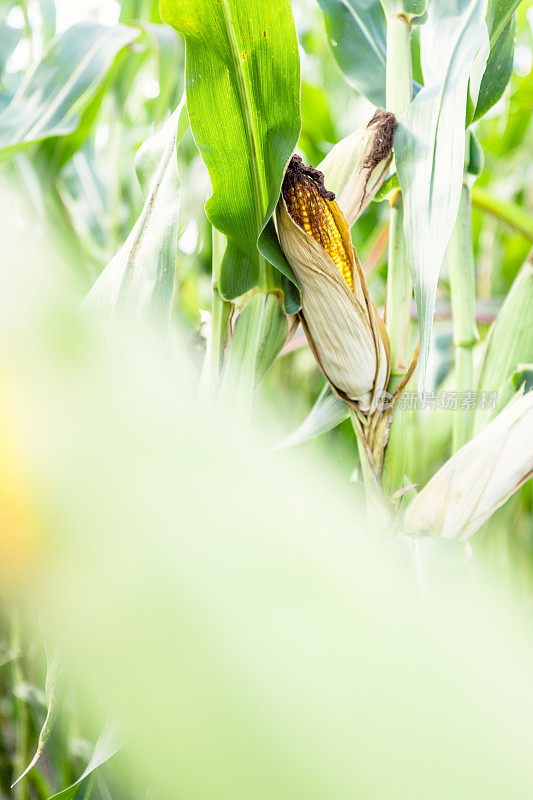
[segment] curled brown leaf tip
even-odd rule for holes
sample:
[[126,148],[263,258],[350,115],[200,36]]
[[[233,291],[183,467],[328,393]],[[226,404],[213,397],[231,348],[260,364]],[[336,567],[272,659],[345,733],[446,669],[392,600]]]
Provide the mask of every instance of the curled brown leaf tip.
[[382,161],[386,159],[390,156],[393,146],[394,133],[397,126],[397,122],[393,113],[380,108],[375,113],[367,127],[375,125],[376,129],[370,152],[363,163],[363,167],[372,170]]

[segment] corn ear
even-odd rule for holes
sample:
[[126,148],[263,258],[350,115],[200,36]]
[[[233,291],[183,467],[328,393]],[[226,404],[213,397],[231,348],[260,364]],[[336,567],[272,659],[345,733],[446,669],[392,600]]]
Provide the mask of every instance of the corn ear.
[[364,413],[371,413],[376,409],[387,382],[389,370],[389,347],[387,333],[369,297],[365,278],[351,242],[349,227],[331,192],[325,189],[322,174],[304,165],[296,155],[288,167],[276,213],[278,233],[282,248],[298,279],[302,295],[302,320],[309,343],[322,370],[337,393]]

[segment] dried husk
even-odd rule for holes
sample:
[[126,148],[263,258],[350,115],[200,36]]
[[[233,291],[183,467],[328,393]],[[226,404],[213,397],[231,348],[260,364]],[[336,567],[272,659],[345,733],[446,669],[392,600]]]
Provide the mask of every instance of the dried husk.
[[338,205],[349,226],[353,225],[356,220],[369,204],[384,181],[392,158],[393,137],[396,126],[396,120],[393,114],[379,107],[366,127],[358,129],[337,143],[318,166],[318,170],[324,175],[324,181],[328,188],[335,193]]
[[347,252],[350,253],[354,288],[349,287],[325,249],[295,223],[288,212],[282,196],[277,207],[276,219],[281,246],[299,282],[302,296],[302,320],[311,346],[322,370],[338,394],[352,403],[362,412],[369,413],[375,410],[388,381],[390,351],[387,334],[376,310],[369,298],[365,278],[351,242],[349,228],[341,213],[333,212]]
[[430,536],[449,539],[465,540],[473,535],[490,516],[526,481],[531,477],[533,470],[533,392],[529,392],[513,401],[502,411],[475,438],[458,450],[455,454],[435,475],[407,508],[403,519],[404,532],[412,536]]

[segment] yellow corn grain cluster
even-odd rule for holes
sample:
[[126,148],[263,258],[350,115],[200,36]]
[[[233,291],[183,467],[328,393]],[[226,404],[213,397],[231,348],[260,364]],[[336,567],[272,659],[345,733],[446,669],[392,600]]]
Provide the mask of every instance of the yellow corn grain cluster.
[[298,181],[285,186],[283,193],[288,212],[294,221],[309,235],[317,242],[322,245],[349,286],[353,289],[352,265],[332,211],[332,205],[337,210],[336,200],[323,196],[332,193],[323,192],[312,177],[301,175]]

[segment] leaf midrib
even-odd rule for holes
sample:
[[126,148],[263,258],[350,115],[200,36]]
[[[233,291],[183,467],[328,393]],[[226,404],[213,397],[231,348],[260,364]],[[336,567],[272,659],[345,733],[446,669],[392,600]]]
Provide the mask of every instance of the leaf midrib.
[[247,144],[249,149],[257,227],[258,233],[263,226],[263,221],[268,205],[268,190],[259,166],[260,143],[257,128],[254,121],[253,106],[242,62],[238,43],[233,25],[232,15],[228,0],[222,0],[222,8],[237,79],[237,86],[243,112],[247,136]]

